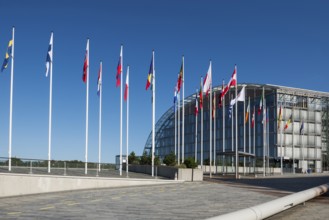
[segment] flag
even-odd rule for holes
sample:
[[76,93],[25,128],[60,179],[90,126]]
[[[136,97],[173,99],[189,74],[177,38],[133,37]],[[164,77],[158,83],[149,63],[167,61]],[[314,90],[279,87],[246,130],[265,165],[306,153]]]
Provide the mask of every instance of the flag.
[[234,106],[233,105],[237,102],[235,101],[245,101],[245,86],[243,86],[243,87],[239,93],[236,98],[231,100],[230,105]]
[[124,99],[126,102],[128,98],[129,84],[129,67],[128,65],[126,77],[126,81],[124,93]]
[[250,109],[250,99],[249,99],[246,113],[245,120],[245,125],[248,121]]
[[212,111],[212,117],[215,118],[216,114],[216,95],[214,90],[213,94],[213,98]]
[[176,111],[176,107],[177,97],[177,88],[175,85],[174,92],[174,98],[173,102],[174,104],[174,113]]
[[223,103],[222,104],[223,101],[223,97],[225,96],[222,96],[222,94],[224,90],[224,82],[223,80],[222,89],[219,95],[219,100],[218,107],[221,108]]
[[152,57],[149,71],[146,84],[146,89],[147,91],[150,86],[152,82],[153,72],[153,57]]
[[226,87],[225,87],[223,92],[222,92],[221,96],[224,97],[230,88],[230,87],[235,86],[236,86],[236,64],[230,80]]
[[207,74],[206,74],[203,84],[203,92],[207,94],[206,95],[207,97],[210,90],[212,82],[212,72],[211,61],[210,63]]
[[253,129],[255,122],[255,107],[253,111],[252,118],[251,126]]
[[203,96],[202,81],[202,76],[201,78],[200,89],[199,93],[200,105],[200,109],[204,108],[203,107]]
[[87,71],[89,63],[88,56],[89,50],[88,52],[89,48],[89,41],[88,39],[87,43],[85,56],[83,70],[83,74],[82,79],[85,84],[87,80]]
[[232,114],[232,112],[233,106],[231,101],[229,108],[229,118],[231,118]]
[[97,90],[97,94],[99,97],[100,93],[100,92],[102,84],[102,63],[100,63],[100,66],[98,74],[97,85],[98,86]]
[[50,41],[49,43],[47,55],[46,60],[46,71],[45,76],[48,77],[49,70],[50,66],[50,63],[52,63],[53,57],[53,33],[51,33]]
[[2,67],[1,72],[8,67],[9,58],[12,56],[12,52],[13,40],[11,39],[8,44],[8,47],[5,55],[5,59],[4,59]]
[[304,127],[304,123],[303,120],[300,128],[300,135],[304,134],[303,133]]
[[117,67],[116,80],[116,87],[120,86],[121,81],[120,78],[122,71],[122,47],[121,45],[120,54],[120,55]]
[[198,93],[196,93],[195,104],[195,116],[199,115],[198,114]]
[[280,129],[282,118],[282,105],[280,105],[279,113],[278,120],[278,129]]
[[260,100],[260,102],[258,110],[258,115],[262,114],[261,113],[261,112],[263,105],[263,93]]
[[285,126],[284,129],[285,130],[288,128],[292,120],[292,114],[291,114],[288,121],[287,121]]
[[235,99],[233,99],[230,101],[229,114],[229,118],[231,118],[231,114],[233,106],[234,106],[237,101],[245,101],[245,86],[243,86],[243,87]]
[[183,65],[182,63],[180,70],[177,83],[177,92],[180,92],[181,87],[183,78]]

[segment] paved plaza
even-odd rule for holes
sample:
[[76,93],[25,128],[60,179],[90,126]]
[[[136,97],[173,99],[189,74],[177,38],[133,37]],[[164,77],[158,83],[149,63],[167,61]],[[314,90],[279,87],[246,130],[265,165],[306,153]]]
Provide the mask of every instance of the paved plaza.
[[[283,177],[251,178],[236,180],[229,177],[214,176],[210,181],[205,177],[206,181],[202,182],[189,182],[167,185],[112,188],[106,189],[77,191],[4,198],[0,198],[0,219],[204,219],[260,204],[287,195],[291,193],[323,184],[329,182],[329,175],[311,175],[309,176]],[[326,219],[329,214],[329,196],[327,192],[325,195],[272,217],[269,219]]]

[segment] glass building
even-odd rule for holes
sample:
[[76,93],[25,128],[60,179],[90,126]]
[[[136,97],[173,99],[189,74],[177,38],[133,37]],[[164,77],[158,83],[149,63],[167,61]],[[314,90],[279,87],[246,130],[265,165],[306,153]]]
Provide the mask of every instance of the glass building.
[[[195,157],[195,150],[198,163],[206,164],[210,156],[209,148],[212,148],[212,160],[217,165],[232,164],[235,157],[236,137],[239,154],[239,164],[244,163],[248,166],[262,167],[266,162],[268,167],[280,167],[282,163],[286,173],[296,169],[310,169],[314,172],[321,172],[328,169],[329,163],[328,153],[329,149],[329,93],[267,84],[246,84],[238,84],[238,93],[245,85],[245,101],[237,102],[237,130],[235,126],[235,107],[231,109],[232,113],[230,118],[230,100],[235,98],[235,88],[231,88],[222,101],[222,107],[218,107],[222,86],[214,87],[213,92],[216,98],[215,103],[215,114],[214,119],[209,110],[209,97],[203,96],[203,158],[201,158],[201,114],[200,105],[197,118],[195,114],[196,94],[186,97],[183,104],[185,109],[184,126],[184,146],[182,146],[182,111],[175,111],[171,106],[156,123],[155,132],[155,154],[162,159],[171,152],[184,152],[184,158]],[[151,132],[145,144],[144,150],[150,152],[152,147],[152,137]],[[212,118],[212,140],[210,140],[210,118]],[[245,115],[249,105],[249,116]],[[180,121],[175,121],[178,117],[180,113]],[[280,109],[282,121],[279,119]],[[197,120],[197,131],[196,128],[196,118]],[[254,125],[252,122],[254,117]]]

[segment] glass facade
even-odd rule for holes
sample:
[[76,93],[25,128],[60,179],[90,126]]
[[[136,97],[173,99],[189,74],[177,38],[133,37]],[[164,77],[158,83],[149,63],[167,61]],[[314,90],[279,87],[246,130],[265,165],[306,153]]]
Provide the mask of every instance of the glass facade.
[[[215,150],[215,162],[219,165],[224,154],[233,161],[237,136],[238,151],[240,155],[239,160],[243,162],[243,157],[252,157],[256,161],[265,158],[274,167],[280,166],[280,161],[282,156],[285,168],[300,168],[304,166],[311,168],[316,172],[320,172],[324,169],[328,169],[329,136],[328,132],[329,122],[329,93],[272,85],[248,84],[238,84],[238,93],[245,85],[246,92],[245,101],[237,102],[237,114],[234,106],[230,116],[230,100],[235,97],[235,89],[231,88],[222,101],[223,107],[219,108],[218,103],[222,86],[213,88],[216,99],[215,117],[213,118],[209,108],[209,97],[203,96],[203,107],[202,112],[199,105],[199,113],[195,117],[195,94],[184,99],[185,114],[184,121],[185,125],[184,138],[184,158],[195,157],[195,150],[197,153],[198,162],[209,159],[210,154],[209,149]],[[182,152],[182,114],[181,107],[175,112],[172,106],[159,120],[156,124],[155,145],[155,154],[162,159],[171,152]],[[203,112],[203,158],[201,158],[201,116]],[[151,151],[152,137],[150,133],[145,146],[145,151]],[[250,109],[247,121],[245,117],[250,99]],[[210,141],[210,119],[212,119],[212,138]],[[282,113],[282,122],[278,121],[280,108]],[[180,114],[180,121],[174,119]],[[251,125],[254,114],[254,126]],[[235,127],[237,115],[237,130]],[[178,138],[180,147],[178,150]]]

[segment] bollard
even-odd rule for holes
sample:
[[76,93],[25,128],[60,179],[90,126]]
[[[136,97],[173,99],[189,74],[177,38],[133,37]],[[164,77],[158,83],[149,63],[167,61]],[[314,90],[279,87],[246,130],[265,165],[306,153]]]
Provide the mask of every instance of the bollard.
[[175,180],[177,180],[177,172],[175,172]]
[[29,174],[33,174],[32,169],[32,161],[30,161],[30,170]]

